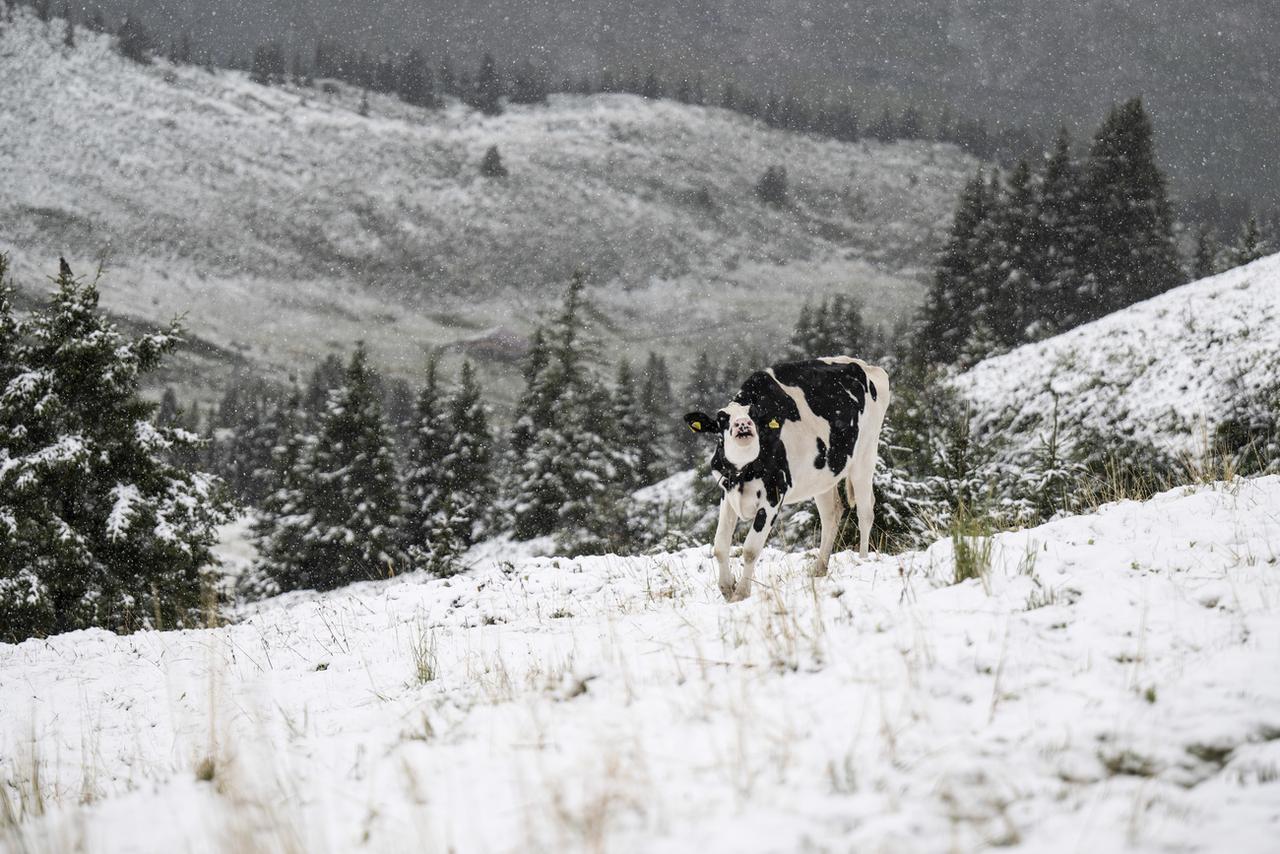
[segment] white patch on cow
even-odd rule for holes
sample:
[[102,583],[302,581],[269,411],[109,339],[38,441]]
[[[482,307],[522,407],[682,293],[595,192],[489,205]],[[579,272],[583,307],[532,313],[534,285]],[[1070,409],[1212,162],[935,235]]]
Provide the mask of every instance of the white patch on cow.
[[[760,454],[759,427],[749,415],[749,407],[732,401],[720,410],[728,415],[728,420],[724,435],[724,456],[729,463],[740,469],[754,461]],[[750,423],[750,436],[736,435],[745,421]]]

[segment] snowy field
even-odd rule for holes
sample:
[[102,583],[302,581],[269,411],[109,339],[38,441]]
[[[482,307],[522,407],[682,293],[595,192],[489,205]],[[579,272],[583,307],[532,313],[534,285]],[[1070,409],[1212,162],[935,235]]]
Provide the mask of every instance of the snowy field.
[[[119,315],[162,323],[186,311],[191,333],[212,346],[268,368],[309,368],[325,354],[365,338],[381,368],[416,377],[429,350],[446,345],[491,362],[507,357],[542,309],[557,302],[576,267],[595,276],[605,360],[659,348],[689,361],[719,329],[736,329],[759,345],[790,332],[802,297],[852,292],[889,318],[916,304],[962,183],[978,164],[953,146],[922,142],[850,144],[774,130],[729,111],[626,96],[553,96],[549,106],[518,106],[491,118],[455,104],[428,112],[383,95],[369,94],[369,116],[360,115],[360,91],[332,81],[310,88],[256,85],[242,72],[132,63],[112,52],[106,39],[81,29],[76,49],[63,48],[61,22],[44,26],[22,8],[11,25],[0,24],[0,128],[0,251],[12,252],[19,286],[40,291],[64,254],[77,272],[91,272],[100,254],[109,259],[102,304]],[[791,204],[783,210],[759,202],[752,188],[774,163],[787,166]],[[496,181],[480,177],[479,164],[488,146],[497,145],[511,177]]]
[[1180,457],[1203,455],[1212,428],[1230,412],[1224,401],[1254,398],[1280,384],[1280,253],[1170,291],[1054,337],[984,361],[956,379],[957,388],[974,407],[978,431],[1011,438],[1023,448],[1035,447],[1050,428],[1056,392],[1059,422],[1137,439]]
[[236,626],[118,637],[92,630],[0,648],[0,769],[13,802],[39,813],[31,791],[37,775],[44,813],[3,831],[11,850],[149,851],[836,851],[933,852],[1011,846],[1036,851],[1275,851],[1280,816],[1280,477],[1175,491],[996,538],[989,577],[952,586],[950,544],[860,564],[848,553],[835,557],[829,578],[807,577],[808,556],[765,552],[756,597],[736,606],[720,601],[707,549],[650,557],[486,561],[471,574],[446,581],[412,577],[266,602]]

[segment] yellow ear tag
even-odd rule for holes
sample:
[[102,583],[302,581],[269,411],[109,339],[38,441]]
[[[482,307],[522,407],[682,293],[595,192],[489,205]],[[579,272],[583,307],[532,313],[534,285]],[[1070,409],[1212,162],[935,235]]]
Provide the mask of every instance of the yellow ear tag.
[[772,419],[767,426],[771,429],[780,429],[780,424],[776,419]]
[[701,422],[697,421],[692,422],[690,426],[693,431],[700,431],[702,426]]

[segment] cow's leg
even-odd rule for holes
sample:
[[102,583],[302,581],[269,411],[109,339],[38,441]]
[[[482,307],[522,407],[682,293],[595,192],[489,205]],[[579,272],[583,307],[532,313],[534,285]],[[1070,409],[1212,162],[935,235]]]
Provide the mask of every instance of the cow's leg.
[[730,550],[738,516],[725,497],[721,500],[719,518],[713,545],[713,554],[718,564],[719,576],[719,588],[726,600],[732,601],[734,582],[729,563]]
[[814,576],[825,576],[828,571],[828,563],[840,519],[840,500],[837,487],[813,497],[818,511],[821,525],[820,547],[816,565],[813,572]]
[[873,487],[873,477],[875,460],[873,456],[868,464],[865,460],[857,460],[849,481],[852,489],[859,527],[859,556],[863,559],[868,557],[875,503]]
[[778,505],[762,504],[751,522],[751,528],[745,540],[743,549],[744,567],[743,574],[737,585],[734,595],[734,601],[750,598],[756,561],[769,535],[781,505],[781,498]]

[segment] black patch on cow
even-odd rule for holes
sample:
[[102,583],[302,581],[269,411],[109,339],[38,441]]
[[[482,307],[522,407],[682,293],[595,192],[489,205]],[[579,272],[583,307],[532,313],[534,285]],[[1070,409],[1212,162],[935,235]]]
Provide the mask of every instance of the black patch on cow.
[[754,531],[759,532],[763,531],[767,522],[768,515],[765,508],[759,508],[754,518],[753,527]]
[[868,380],[868,383],[867,383],[870,395],[873,401],[878,399],[878,391],[873,381]]
[[787,420],[798,421],[800,417],[796,404],[779,386],[772,376],[762,371],[754,373],[747,379],[732,400],[749,408],[749,415],[755,422],[760,433],[764,433],[763,425],[776,418],[780,423]]
[[817,360],[776,365],[772,369],[774,376],[784,385],[798,388],[804,393],[806,401],[814,413],[828,422],[830,427],[830,442],[826,454],[826,465],[834,474],[842,471],[852,455],[858,437],[858,421],[865,408],[865,403],[870,384],[862,367],[856,363],[830,363]]
[[768,503],[773,506],[779,506],[793,482],[780,430],[762,429],[774,418],[780,423],[799,420],[800,414],[794,400],[784,392],[773,377],[762,371],[757,371],[748,378],[732,401],[748,407],[749,414],[757,426],[760,451],[755,459],[740,469],[729,462],[724,454],[723,428],[727,425],[727,416],[723,411],[719,412],[721,428],[711,468],[722,476],[722,486],[727,489],[756,480],[761,480]]
[[768,441],[761,435],[761,450],[759,456],[741,469],[728,462],[724,454],[723,439],[718,442],[716,451],[711,462],[711,468],[720,475],[721,487],[726,491],[737,487],[741,492],[751,481],[760,481],[769,504],[775,507],[779,505],[793,482],[787,460],[785,448],[780,440]]
[[815,468],[820,469],[824,468],[826,464],[827,454],[827,448],[822,439],[817,438],[817,453],[814,464]]

